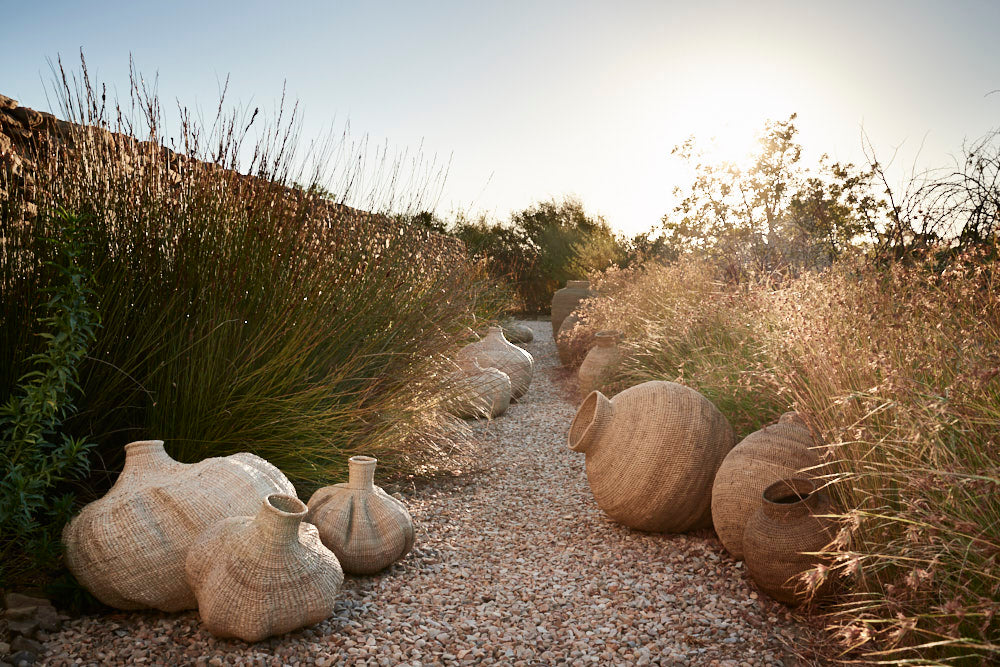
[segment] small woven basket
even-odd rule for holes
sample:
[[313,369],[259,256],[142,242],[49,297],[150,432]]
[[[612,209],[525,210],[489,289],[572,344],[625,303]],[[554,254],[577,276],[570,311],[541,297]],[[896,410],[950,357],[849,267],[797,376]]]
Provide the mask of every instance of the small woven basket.
[[533,376],[533,358],[528,352],[506,340],[500,327],[491,327],[483,339],[470,344],[460,350],[457,356],[459,362],[474,360],[483,368],[495,368],[506,374],[510,378],[512,398],[519,398],[527,392]]

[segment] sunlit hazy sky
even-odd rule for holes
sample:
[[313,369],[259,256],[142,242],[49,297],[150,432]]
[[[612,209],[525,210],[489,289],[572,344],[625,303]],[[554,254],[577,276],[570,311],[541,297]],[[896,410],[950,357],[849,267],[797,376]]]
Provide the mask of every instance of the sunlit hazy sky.
[[47,109],[45,87],[52,77],[45,58],[74,60],[82,47],[93,78],[126,91],[129,53],[145,75],[158,74],[161,97],[211,109],[227,73],[232,101],[271,109],[284,85],[305,110],[303,136],[319,135],[335,119],[349,118],[352,129],[399,148],[423,146],[424,154],[453,162],[437,211],[444,216],[459,208],[503,217],[540,199],[573,194],[619,229],[630,233],[650,228],[672,206],[671,189],[687,175],[670,150],[689,135],[718,137],[719,155],[738,158],[766,118],[784,118],[796,111],[807,162],[825,152],[837,159],[860,161],[862,128],[883,159],[899,147],[899,167],[947,165],[962,143],[1000,125],[1000,79],[1000,1],[731,2],[585,2],[581,1],[423,2],[215,2],[14,2],[0,0],[0,92],[34,108]]

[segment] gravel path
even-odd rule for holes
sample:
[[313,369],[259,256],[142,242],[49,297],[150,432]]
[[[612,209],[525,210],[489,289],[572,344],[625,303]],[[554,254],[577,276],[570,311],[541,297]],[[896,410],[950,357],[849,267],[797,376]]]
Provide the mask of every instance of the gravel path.
[[405,499],[417,524],[417,546],[403,561],[378,577],[348,577],[333,617],[317,626],[257,644],[218,640],[199,628],[196,614],[125,613],[75,619],[46,641],[45,664],[249,664],[276,665],[497,663],[502,664],[559,664],[770,665],[795,664],[784,645],[798,643],[799,629],[785,608],[757,594],[711,533],[675,536],[638,533],[608,521],[596,505],[587,487],[583,456],[567,450],[566,433],[575,411],[570,374],[559,367],[549,322],[529,322],[537,340],[526,346],[536,360],[534,381],[527,395],[498,420],[474,426],[492,460],[481,473],[424,487]]

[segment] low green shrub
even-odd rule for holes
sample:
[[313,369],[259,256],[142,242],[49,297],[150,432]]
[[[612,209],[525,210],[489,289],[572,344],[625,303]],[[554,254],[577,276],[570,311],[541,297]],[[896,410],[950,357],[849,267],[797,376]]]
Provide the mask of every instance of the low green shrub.
[[80,263],[86,247],[83,224],[76,216],[64,214],[55,220],[46,243],[52,248],[53,260],[47,264],[53,275],[53,283],[44,290],[51,296],[42,308],[37,335],[44,343],[43,349],[26,360],[31,369],[22,376],[7,401],[0,409],[0,538],[0,588],[36,570],[48,571],[55,567],[61,554],[60,537],[62,527],[74,508],[75,494],[66,486],[86,477],[90,470],[89,454],[94,445],[85,438],[72,436],[62,431],[63,422],[75,412],[80,390],[78,379],[81,364],[94,341],[100,318],[91,303],[96,296],[89,285],[89,271]]

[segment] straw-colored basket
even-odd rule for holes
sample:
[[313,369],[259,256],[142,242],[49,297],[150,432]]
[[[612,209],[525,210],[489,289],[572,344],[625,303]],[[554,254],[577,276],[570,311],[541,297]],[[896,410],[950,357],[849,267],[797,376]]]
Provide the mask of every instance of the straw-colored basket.
[[445,390],[448,394],[445,404],[450,413],[461,418],[498,417],[508,409],[511,398],[511,380],[505,373],[494,368],[483,368],[473,359],[459,360],[459,369],[447,375]]
[[[832,511],[830,499],[814,480],[798,477],[776,481],[766,488],[762,495],[762,503],[748,521],[743,538],[744,553],[748,572],[762,590],[775,599],[790,605],[800,605],[807,597],[806,587],[798,576],[820,564],[827,564],[826,558],[809,553],[820,551],[834,539],[836,532],[835,519],[821,516]],[[834,585],[828,578],[815,593],[816,598],[828,594]]]
[[521,344],[533,342],[534,334],[531,328],[525,325],[512,321],[508,321],[502,324],[502,329],[505,337],[510,343]]
[[596,294],[591,288],[588,280],[572,280],[567,282],[566,287],[556,291],[553,297],[551,307],[551,320],[553,337],[556,338],[562,322],[583,300]]
[[589,327],[581,322],[578,311],[575,311],[565,318],[556,336],[556,346],[560,362],[564,367],[571,368],[580,365],[587,353],[595,343],[595,332]]
[[374,476],[377,460],[367,456],[354,456],[349,459],[349,482],[320,488],[313,494],[308,503],[310,512],[308,520],[317,526],[323,543],[336,554],[345,572],[356,574],[371,574],[382,570],[406,555],[414,544],[415,532],[411,516],[403,503],[384,492],[380,487],[374,485]]
[[585,397],[594,389],[596,384],[603,379],[605,375],[617,365],[620,358],[618,346],[619,333],[615,331],[600,331],[595,334],[596,345],[590,349],[580,366],[578,373],[578,380],[580,395]]
[[295,496],[276,494],[268,496],[255,516],[232,517],[218,522],[202,533],[189,551],[186,561],[186,578],[197,597],[199,614],[207,630],[220,637],[233,637],[253,642],[319,622],[331,615],[343,580],[343,573],[335,555],[322,544],[315,526],[303,521],[307,514],[307,507]]
[[762,503],[762,492],[772,483],[801,473],[807,477],[815,476],[820,462],[816,453],[811,449],[815,443],[808,428],[795,413],[787,413],[779,423],[768,426],[747,436],[726,456],[715,478],[712,491],[712,517],[715,530],[727,551],[738,560],[743,558],[743,536],[748,520]]
[[192,608],[196,605],[195,597],[184,578],[184,560],[190,546],[201,531],[223,518],[251,514],[257,510],[262,499],[273,493],[295,494],[294,487],[279,470],[263,459],[248,453],[204,460],[195,464],[184,464],[174,460],[165,452],[162,440],[133,442],[127,445],[124,468],[112,488],[104,497],[85,506],[62,532],[67,565],[79,582],[105,604],[121,609],[154,608],[170,612]]
[[516,399],[525,394],[531,383],[533,372],[533,358],[528,352],[507,341],[500,327],[491,327],[483,339],[470,344],[460,350],[457,356],[458,361],[474,360],[483,368],[495,368],[508,375],[511,382],[511,396]]
[[586,470],[590,487],[599,506],[614,520],[640,530],[677,533],[711,525],[711,487],[717,468],[735,443],[733,431],[727,420],[710,401],[694,390],[672,382],[650,381],[627,389],[609,400],[599,391],[592,392],[580,406],[569,430],[569,448],[586,454]]

